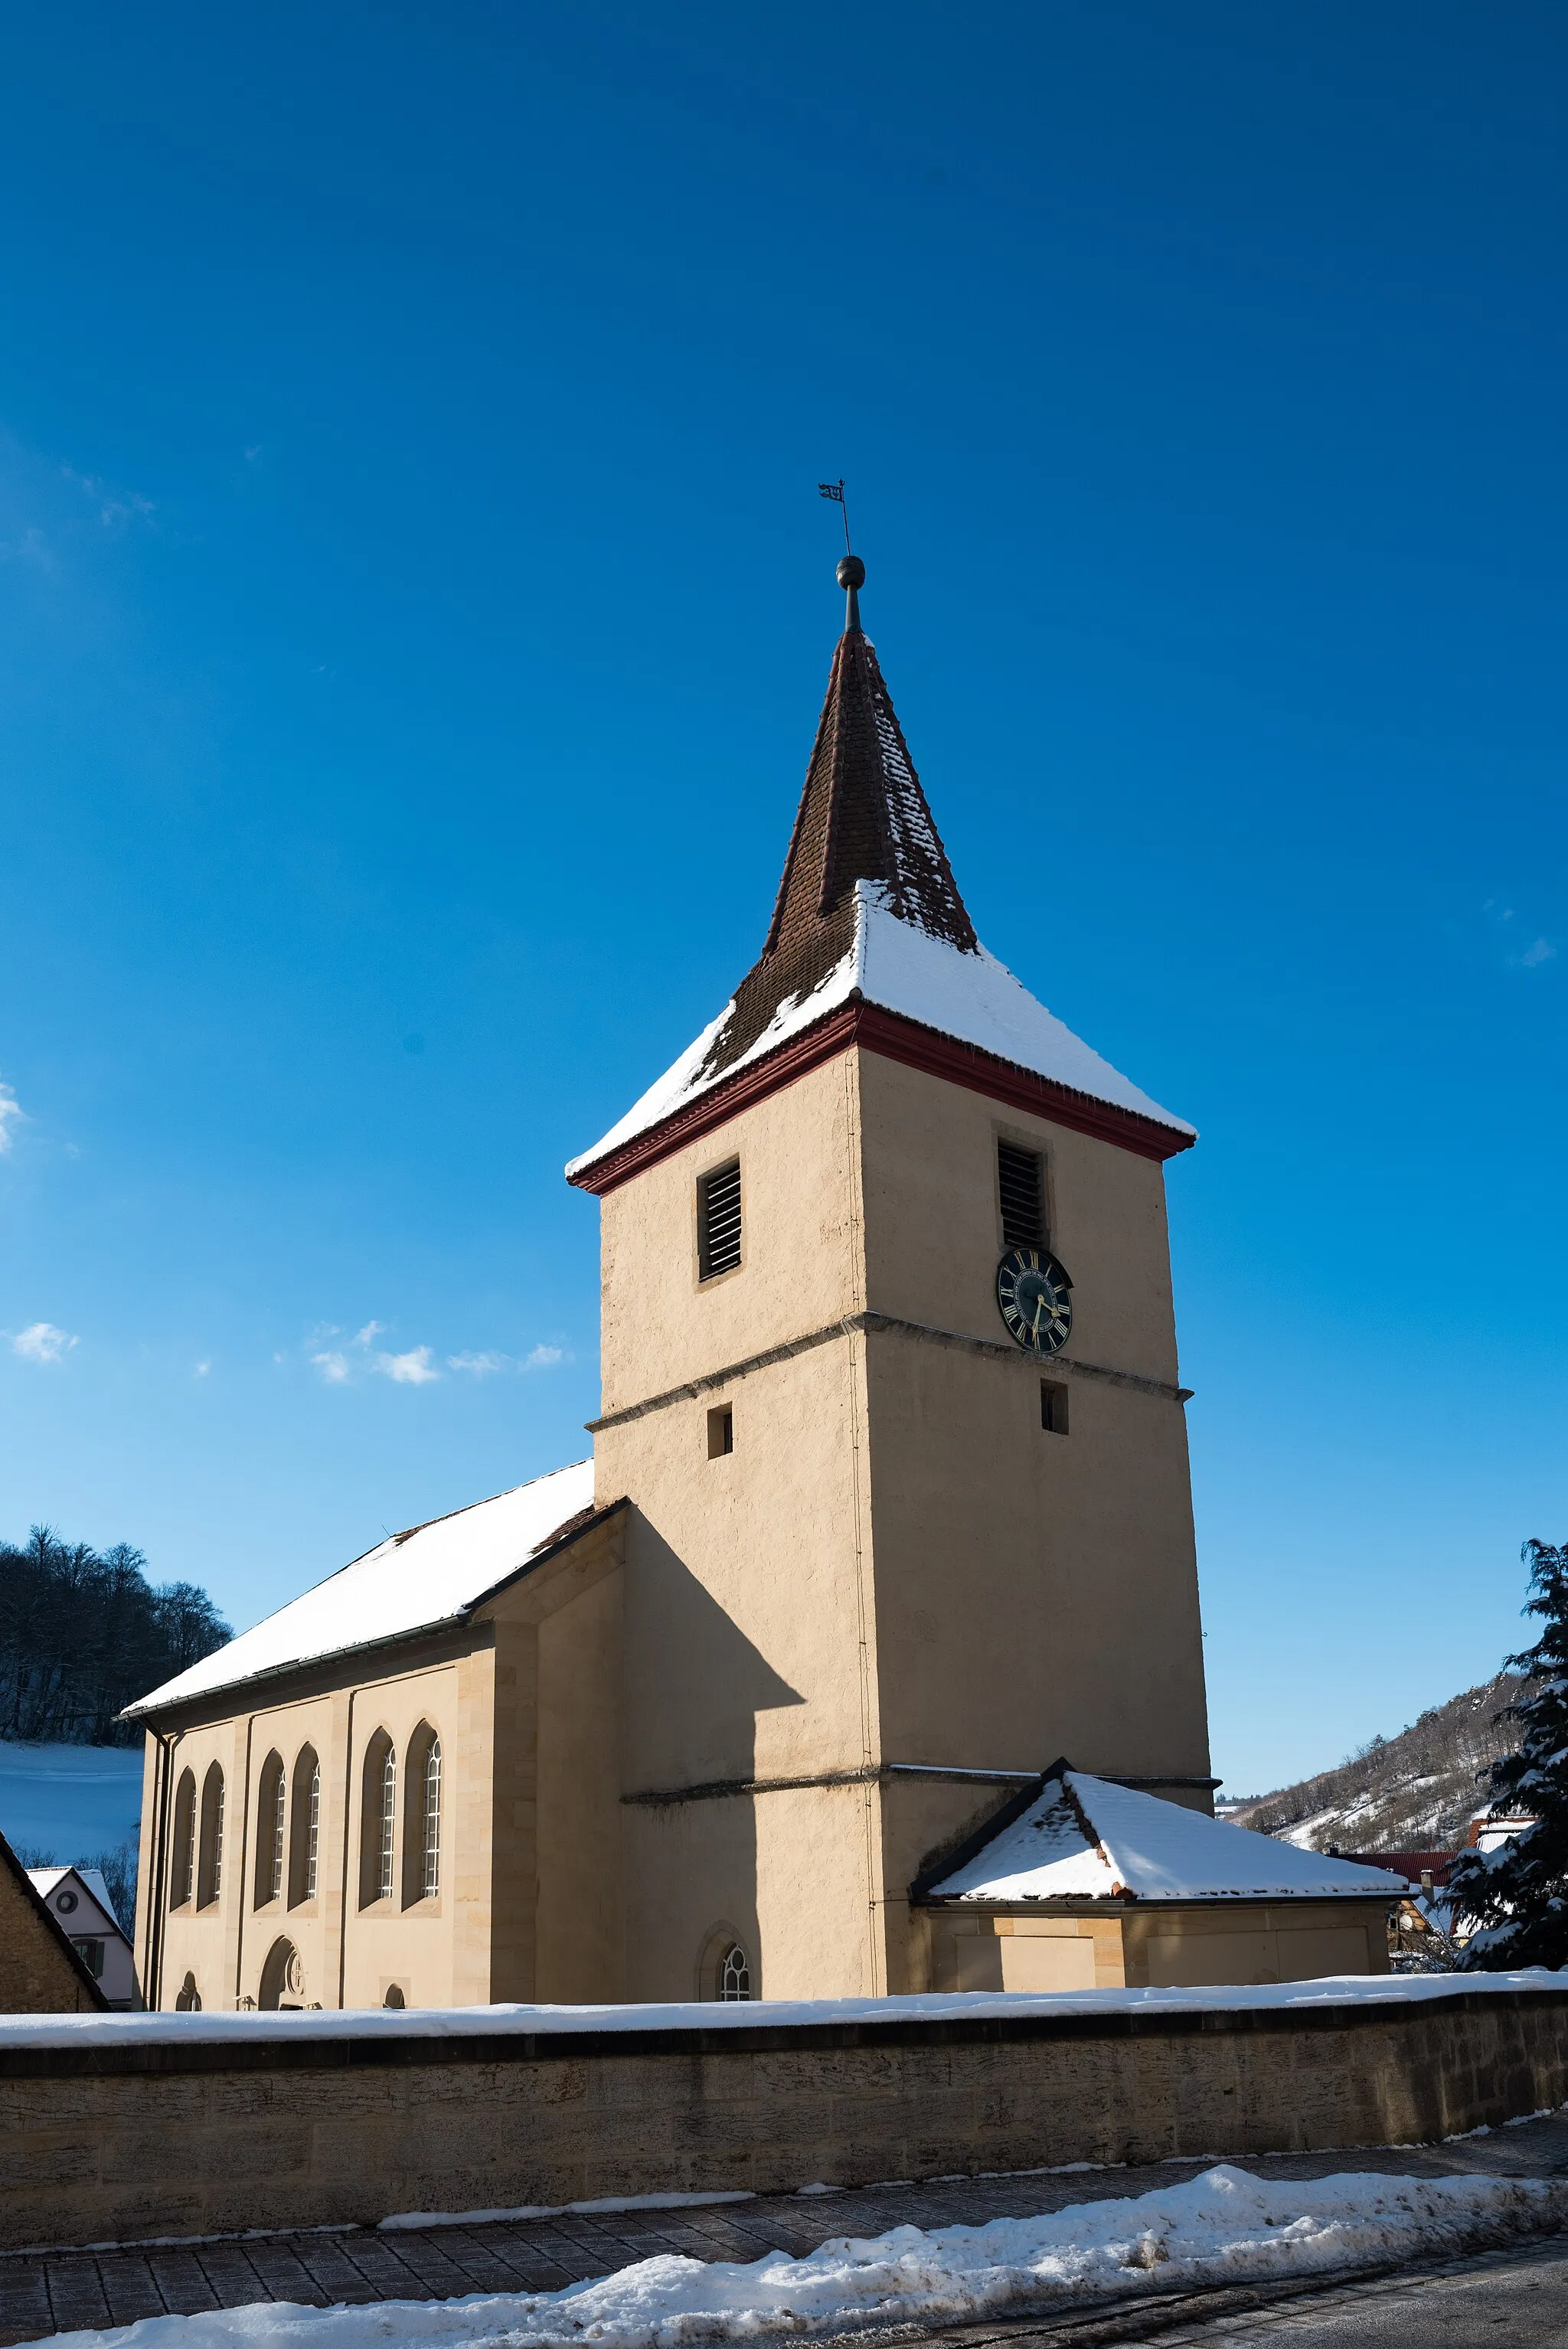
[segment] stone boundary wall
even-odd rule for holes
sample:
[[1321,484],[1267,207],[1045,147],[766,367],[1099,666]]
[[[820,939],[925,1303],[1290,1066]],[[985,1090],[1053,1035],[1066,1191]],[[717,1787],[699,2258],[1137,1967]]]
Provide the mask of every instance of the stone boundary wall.
[[387,2032],[284,2029],[211,2038],[145,2030],[150,2017],[101,2018],[81,2033],[0,2041],[0,2244],[14,2249],[376,2221],[393,2213],[490,2210],[677,2191],[791,2189],[810,2181],[850,2184],[1078,2162],[1113,2163],[1433,2140],[1568,2101],[1568,1977],[1534,1987],[1468,1987],[1413,2000],[1350,1998],[1278,2006],[999,2013],[676,2027],[478,2031],[418,2030],[414,2014]]

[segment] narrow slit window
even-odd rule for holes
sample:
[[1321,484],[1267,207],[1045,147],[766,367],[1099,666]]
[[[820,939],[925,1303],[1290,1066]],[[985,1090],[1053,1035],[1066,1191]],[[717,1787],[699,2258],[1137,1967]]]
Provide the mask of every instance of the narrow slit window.
[[283,1892],[286,1836],[287,1797],[286,1780],[280,1764],[276,1776],[271,1832],[270,1899],[279,1899]]
[[441,1752],[438,1738],[432,1738],[426,1758],[424,1775],[424,1825],[421,1889],[423,1897],[432,1898],[439,1893]]
[[707,1414],[707,1456],[712,1459],[732,1454],[734,1450],[734,1423],[732,1407],[727,1405],[709,1411]]
[[1041,1424],[1045,1432],[1065,1435],[1068,1431],[1068,1390],[1064,1384],[1042,1381],[1041,1385]]
[[377,1899],[390,1899],[394,1889],[395,1827],[397,1764],[395,1750],[388,1744],[381,1765],[378,1868],[377,1880]]
[[705,1281],[737,1268],[741,1261],[741,1193],[739,1164],[738,1160],[700,1177],[697,1185],[698,1246],[699,1278]]
[[308,1787],[307,1838],[304,1898],[313,1899],[317,1896],[320,1839],[321,1780],[319,1762],[313,1764]]
[[997,1143],[997,1178],[1004,1247],[1045,1247],[1047,1240],[1044,1209],[1043,1162],[1040,1154],[999,1140]]

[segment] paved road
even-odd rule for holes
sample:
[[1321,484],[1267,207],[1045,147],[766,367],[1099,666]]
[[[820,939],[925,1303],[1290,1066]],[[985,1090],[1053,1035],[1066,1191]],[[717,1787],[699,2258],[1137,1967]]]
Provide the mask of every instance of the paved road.
[[1442,2273],[1396,2278],[1278,2304],[1254,2314],[1237,2313],[1176,2326],[1158,2337],[1166,2349],[1412,2349],[1422,2342],[1454,2349],[1562,2349],[1568,2341],[1568,2243],[1558,2238],[1532,2252],[1498,2255]]
[[[0,2349],[59,2331],[127,2323],[141,2317],[280,2300],[315,2304],[450,2297],[479,2291],[545,2292],[669,2251],[707,2260],[752,2260],[775,2248],[803,2254],[832,2234],[873,2235],[905,2222],[926,2228],[1040,2213],[1109,2196],[1134,2195],[1196,2175],[1207,2163],[1189,2161],[1063,2174],[1040,2173],[851,2189],[822,2197],[779,2196],[677,2211],[566,2215],[552,2220],[387,2231],[359,2228],[116,2251],[0,2253]],[[1442,2349],[1463,2349],[1484,2335],[1451,2330],[1467,2322],[1485,2326],[1488,2294],[1501,2294],[1510,2323],[1531,2324],[1542,2305],[1558,2312],[1517,2339],[1568,2349],[1568,2270],[1542,2258],[1475,2263],[1442,2276],[1343,2289],[1329,2302],[1310,2296],[1254,2309],[1255,2295],[1215,2295],[1085,2323],[1006,2327],[945,2336],[950,2349],[1058,2339],[1080,2345],[1143,2337],[1234,2344],[1267,2338],[1288,2349],[1326,2349],[1341,2342],[1400,2342],[1408,2349],[1409,2306],[1378,2295],[1398,2291],[1447,2296],[1418,2301],[1422,2322],[1443,2326]],[[1274,2177],[1312,2178],[1354,2169],[1430,2176],[1470,2172],[1532,2177],[1568,2172],[1568,2113],[1436,2147],[1353,2149],[1301,2157],[1246,2157],[1243,2164]],[[1337,2322],[1340,2301],[1352,2331],[1313,2333],[1312,2324]],[[1490,2343],[1515,2338],[1501,2323],[1484,2330]]]
[[[896,2349],[1117,2349],[1117,2344],[1150,2344],[1161,2349],[1413,2349],[1429,2343],[1438,2349],[1561,2349],[1568,2343],[1568,2240],[1559,2236],[1536,2246],[1300,2292],[1284,2288],[1198,2294],[1057,2323],[1019,2324],[920,2335],[910,2330],[877,2338]],[[864,2335],[845,2337],[831,2349],[871,2349]]]

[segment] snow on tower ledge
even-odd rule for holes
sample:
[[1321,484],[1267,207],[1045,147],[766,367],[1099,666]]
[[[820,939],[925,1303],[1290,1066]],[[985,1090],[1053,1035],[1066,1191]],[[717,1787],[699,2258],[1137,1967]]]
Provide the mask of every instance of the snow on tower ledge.
[[1151,1100],[1057,1019],[983,945],[965,951],[912,925],[891,910],[883,884],[862,880],[854,883],[853,940],[842,957],[810,992],[787,998],[745,1053],[718,1068],[715,1051],[736,1009],[735,999],[600,1142],[568,1165],[567,1179],[593,1189],[594,1169],[721,1089],[727,1094],[738,1078],[815,1030],[833,1014],[855,1004],[869,1005],[1081,1098],[1164,1130],[1160,1155],[1172,1154],[1195,1140],[1197,1130]]
[[1025,1803],[969,1847],[946,1874],[921,1880],[913,1894],[923,1900],[990,1906],[1066,1899],[1171,1901],[1308,1898],[1398,1897],[1406,1890],[1405,1879],[1383,1870],[1309,1851],[1059,1764]]

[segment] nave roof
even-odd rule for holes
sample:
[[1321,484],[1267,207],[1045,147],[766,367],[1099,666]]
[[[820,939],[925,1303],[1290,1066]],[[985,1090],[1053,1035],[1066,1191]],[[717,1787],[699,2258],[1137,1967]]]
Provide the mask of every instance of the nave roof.
[[393,1535],[276,1612],[126,1709],[123,1718],[135,1718],[297,1667],[459,1621],[507,1580],[596,1517],[592,1459],[562,1468],[489,1499]]

